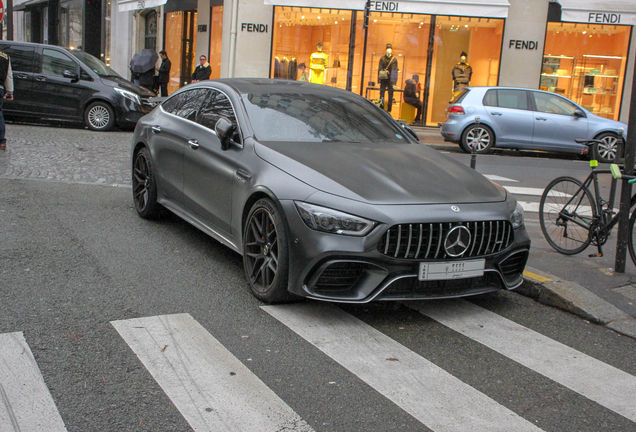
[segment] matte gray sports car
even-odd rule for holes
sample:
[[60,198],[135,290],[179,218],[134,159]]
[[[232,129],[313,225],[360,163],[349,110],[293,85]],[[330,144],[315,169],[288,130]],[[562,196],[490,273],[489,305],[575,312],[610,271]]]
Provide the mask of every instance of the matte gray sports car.
[[200,82],[180,89],[137,123],[132,146],[133,190],[135,206],[141,218],[156,218],[163,206],[243,256],[247,278],[255,296],[265,302],[279,302],[294,299],[294,295],[338,302],[456,297],[518,287],[528,257],[530,241],[523,223],[523,212],[513,196],[478,173],[421,144],[385,112],[357,94],[331,87],[291,81],[260,79],[224,79]]

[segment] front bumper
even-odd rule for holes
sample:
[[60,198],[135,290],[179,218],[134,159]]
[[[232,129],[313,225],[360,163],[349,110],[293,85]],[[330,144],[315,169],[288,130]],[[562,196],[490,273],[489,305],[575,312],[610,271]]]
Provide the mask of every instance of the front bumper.
[[[390,217],[365,237],[355,237],[322,233],[307,228],[298,215],[292,201],[282,201],[290,230],[290,262],[289,291],[300,296],[327,301],[353,303],[364,303],[376,300],[397,300],[447,298],[474,295],[502,289],[514,289],[523,282],[522,274],[529,255],[530,239],[524,227],[514,230],[510,228],[507,235],[511,238],[501,250],[488,251],[461,258],[452,258],[441,253],[437,257],[396,258],[392,251],[389,255],[378,247],[389,228],[397,224],[416,225],[429,224],[428,219],[435,218],[450,227],[465,223],[450,213],[444,218],[443,209],[449,205],[419,206],[398,206],[395,218]],[[453,279],[419,281],[418,276],[420,263],[456,262],[475,259],[485,259],[484,274],[476,277]],[[485,215],[476,204],[471,212],[468,205],[462,205],[462,209],[466,209],[465,220],[474,220],[477,213],[482,214],[482,220],[491,220],[495,214],[506,214],[498,211]],[[506,203],[488,205],[502,210]]]
[[153,107],[149,101],[143,98],[141,105],[127,98],[121,97],[119,103],[116,107],[116,111],[117,125],[120,127],[134,127],[138,121],[140,119],[152,111]]

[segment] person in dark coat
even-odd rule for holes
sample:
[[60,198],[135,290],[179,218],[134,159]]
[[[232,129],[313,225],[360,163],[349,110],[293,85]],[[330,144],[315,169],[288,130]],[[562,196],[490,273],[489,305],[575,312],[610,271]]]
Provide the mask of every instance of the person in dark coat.
[[155,91],[153,89],[155,81],[155,68],[153,67],[147,71],[140,74],[139,75],[139,85],[151,91]]
[[13,81],[13,77],[10,58],[8,55],[0,51],[0,150],[6,150],[5,125],[4,117],[2,109],[3,101],[4,99],[9,100],[13,100],[14,86]]
[[200,65],[197,65],[191,78],[191,82],[195,82],[209,79],[211,72],[211,68],[209,64],[205,55],[200,55]]
[[158,71],[158,76],[157,80],[160,87],[160,95],[164,97],[168,96],[168,85],[170,77],[171,62],[165,50],[160,51],[160,55],[162,62]]
[[406,79],[406,85],[404,91],[404,102],[417,108],[416,116],[412,124],[417,124],[421,123],[421,118],[422,102],[419,98],[419,76],[416,74],[414,74],[412,79]]

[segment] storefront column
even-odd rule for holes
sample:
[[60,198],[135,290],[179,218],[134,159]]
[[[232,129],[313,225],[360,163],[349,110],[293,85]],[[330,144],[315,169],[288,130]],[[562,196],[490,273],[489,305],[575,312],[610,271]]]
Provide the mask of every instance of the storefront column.
[[194,30],[197,32],[196,41],[196,58],[198,59],[200,55],[205,55],[209,59],[209,53],[210,49],[209,45],[210,39],[210,0],[198,0],[197,15],[197,28]]
[[136,36],[134,29],[136,20],[132,12],[128,11],[122,12],[118,12],[118,2],[111,2],[111,27],[112,35],[116,35],[116,37],[111,37],[111,58],[110,67],[123,77],[130,80],[129,62],[134,54],[133,49],[133,41]]
[[[630,47],[628,57],[628,62],[626,67],[624,89],[621,107],[621,113],[619,119],[622,122],[627,123],[629,117],[630,109],[636,109],[636,107],[632,108],[632,103],[630,89],[632,89],[634,76],[634,71],[636,60],[636,31],[634,31],[634,26],[632,26],[632,31],[630,43]],[[636,101],[634,101],[634,105],[636,105]]]
[[[265,5],[261,3],[247,0],[240,0],[238,6],[238,15],[236,31],[236,48],[233,68],[235,77],[269,77],[271,55],[273,6]],[[224,35],[226,26],[224,19]],[[231,25],[229,19],[227,29]],[[225,43],[222,49],[225,53]],[[224,13],[229,8],[224,8]]]
[[541,72],[546,32],[549,0],[509,0],[510,7],[505,26],[502,49],[499,86],[520,87],[538,89]]

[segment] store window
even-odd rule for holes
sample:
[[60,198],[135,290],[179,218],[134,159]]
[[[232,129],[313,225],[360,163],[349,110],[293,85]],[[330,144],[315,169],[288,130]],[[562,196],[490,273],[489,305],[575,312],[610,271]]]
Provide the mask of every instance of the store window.
[[104,2],[104,8],[103,12],[104,16],[104,30],[103,28],[104,36],[102,60],[107,66],[111,66],[111,9],[112,9],[110,0]]
[[220,78],[221,74],[221,65],[223,18],[223,6],[211,6],[210,31],[210,47],[209,62],[211,66],[211,74],[210,79]]
[[305,81],[334,86],[345,89],[347,85],[347,76],[352,12],[343,10],[289,7],[276,7],[274,21],[271,77],[275,78]]
[[431,70],[429,103],[426,118],[426,124],[432,127],[445,120],[445,109],[452,98],[466,85],[475,86],[496,86],[498,81],[504,23],[504,19],[443,16],[436,16],[435,24],[434,47]]
[[560,94],[572,100],[591,112],[606,118],[618,120],[632,26],[608,25],[597,25],[577,23],[558,23],[552,22],[548,24],[540,85],[540,89]]
[[156,52],[157,30],[157,12],[152,9],[145,17],[145,42],[144,49],[150,49]]
[[[362,47],[364,46],[365,32],[362,27],[363,21],[363,12],[357,12],[356,45],[362,48],[356,49],[354,62],[352,91],[361,94],[365,97],[379,103],[382,95],[379,72],[382,58],[387,54],[387,48],[390,43],[391,57],[388,62],[395,62],[397,68],[389,66],[391,73],[390,80],[393,84],[393,97],[391,101],[391,114],[394,118],[406,120],[410,123],[415,119],[410,116],[412,109],[404,100],[404,90],[408,80],[412,80],[419,90],[416,95],[421,104],[426,76],[429,40],[432,17],[428,15],[406,13],[402,14],[395,13],[374,12],[370,13],[367,39],[366,56],[363,64],[361,60],[364,54]],[[385,109],[389,110],[389,89],[385,88],[382,100]],[[386,60],[382,60],[384,65],[388,64]]]
[[83,49],[82,44],[82,29],[83,17],[82,0],[72,0],[72,1],[60,3],[60,30],[61,36],[60,45],[72,49]]
[[172,64],[170,74],[170,80],[168,86],[168,93],[171,94],[182,86],[188,84],[194,69],[196,65],[194,60],[196,43],[196,35],[197,15],[197,11],[178,11],[174,12],[170,12],[165,15],[164,39],[165,43],[165,49],[172,60]]

